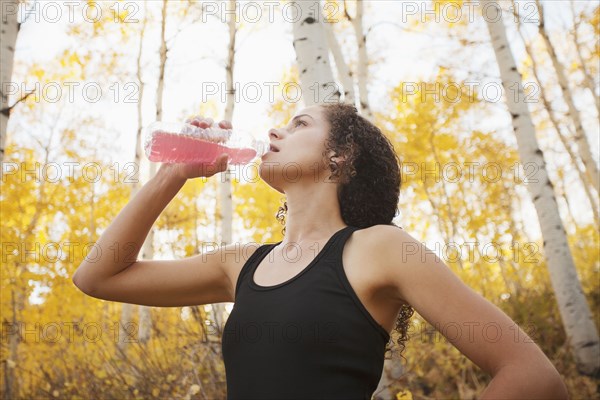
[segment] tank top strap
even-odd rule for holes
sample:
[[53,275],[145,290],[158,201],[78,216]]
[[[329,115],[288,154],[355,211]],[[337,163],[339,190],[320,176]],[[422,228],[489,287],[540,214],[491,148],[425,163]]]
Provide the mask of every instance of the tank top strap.
[[352,233],[360,228],[351,225],[347,225],[332,236],[330,240],[322,250],[320,257],[329,261],[331,265],[336,265],[341,264],[342,255],[345,244]]
[[274,247],[281,242],[275,243],[268,243],[260,245],[248,259],[242,267],[237,280],[235,292],[236,298],[242,283],[249,276],[250,280],[255,270],[260,262],[267,254]]
[[347,226],[335,232],[320,250],[314,259],[310,264],[307,270],[321,259],[334,260],[334,261],[341,260],[342,252],[345,243],[349,237],[354,231],[360,228],[351,225],[347,225]]
[[359,228],[351,225],[348,225],[336,234],[334,239],[328,252],[328,257],[333,257],[337,259],[341,259],[343,249],[346,242],[350,236],[354,231],[359,230]]
[[330,257],[332,261],[332,265],[338,278],[346,293],[352,300],[359,310],[373,327],[379,332],[385,343],[389,341],[390,337],[389,333],[376,321],[364,305],[349,281],[343,266],[342,257],[345,244],[354,231],[362,229],[354,226],[347,226],[336,238],[329,251],[328,257]]

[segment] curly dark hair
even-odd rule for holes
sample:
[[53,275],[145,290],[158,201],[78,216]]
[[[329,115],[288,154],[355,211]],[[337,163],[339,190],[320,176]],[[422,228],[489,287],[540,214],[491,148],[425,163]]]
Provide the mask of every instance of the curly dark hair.
[[[331,171],[330,178],[338,179],[338,197],[342,218],[346,224],[362,229],[380,224],[398,226],[391,221],[398,213],[398,204],[401,182],[400,160],[390,141],[377,126],[359,114],[355,106],[343,103],[320,104],[331,127],[322,156]],[[400,349],[398,354],[402,355],[408,335],[409,322],[415,311],[409,304],[402,304],[394,329],[399,335],[397,342]],[[285,200],[276,215],[276,219],[284,226],[282,232],[285,236],[285,217],[288,210]],[[386,359],[392,350],[389,341],[386,347]],[[340,163],[333,159],[340,156],[346,160]],[[329,151],[334,151],[334,156],[327,158]]]

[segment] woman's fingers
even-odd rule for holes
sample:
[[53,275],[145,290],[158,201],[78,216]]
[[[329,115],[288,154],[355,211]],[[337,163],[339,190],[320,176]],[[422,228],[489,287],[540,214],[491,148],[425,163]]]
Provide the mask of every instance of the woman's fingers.
[[224,129],[232,129],[232,125],[230,121],[224,120],[223,120],[219,122],[219,126]]
[[185,122],[187,123],[191,123],[203,120],[204,118],[203,116],[197,115],[199,116],[194,116],[186,119]]
[[214,164],[203,164],[201,168],[202,168],[201,176],[211,177],[216,174],[227,170],[228,164],[228,154],[224,153],[218,156]]
[[[205,128],[212,126],[214,124],[214,120],[208,116],[207,118],[200,116],[196,116],[191,118],[186,119],[185,123],[191,124],[198,127]],[[223,129],[232,129],[232,122],[225,120],[221,120],[218,124],[219,127]]]
[[207,128],[211,126],[213,124],[213,120],[210,118],[205,118],[201,120],[198,120],[197,122],[199,127],[203,128]]
[[169,164],[161,166],[161,168],[170,169],[174,170],[174,175],[187,179],[191,179],[199,177],[211,177],[216,174],[227,170],[229,161],[227,153],[221,153],[212,164],[203,162],[199,163],[182,163],[169,165]]
[[194,116],[194,117],[186,119],[186,123],[202,128],[207,128],[211,126],[214,122],[215,121],[211,118],[206,118],[202,116]]

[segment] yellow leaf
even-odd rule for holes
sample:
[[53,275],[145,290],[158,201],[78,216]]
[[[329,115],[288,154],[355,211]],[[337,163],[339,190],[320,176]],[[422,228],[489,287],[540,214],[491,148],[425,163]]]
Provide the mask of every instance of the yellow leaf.
[[399,400],[411,400],[413,399],[412,394],[408,389],[397,393],[396,395],[396,399]]

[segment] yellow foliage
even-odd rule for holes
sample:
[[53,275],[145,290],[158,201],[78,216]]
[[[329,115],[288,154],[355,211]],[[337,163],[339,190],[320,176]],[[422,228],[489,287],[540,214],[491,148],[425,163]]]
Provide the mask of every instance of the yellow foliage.
[[[115,181],[109,173],[94,185],[79,176],[55,182],[7,173],[3,178],[0,202],[0,239],[3,244],[0,307],[4,322],[25,324],[28,333],[20,338],[17,355],[11,355],[6,342],[0,347],[0,359],[9,370],[17,371],[23,398],[32,398],[44,390],[47,396],[76,399],[99,398],[182,398],[202,392],[209,398],[224,398],[223,388],[206,382],[223,382],[224,371],[214,347],[206,342],[206,313],[203,307],[152,309],[152,338],[145,344],[137,342],[138,306],[134,306],[127,335],[119,329],[123,304],[94,299],[75,288],[70,279],[91,244],[129,201],[129,188],[121,174]],[[520,160],[514,147],[495,132],[472,129],[467,118],[485,119],[488,115],[479,98],[466,92],[466,85],[454,86],[451,71],[442,68],[431,81],[423,82],[410,95],[399,85],[389,93],[389,110],[376,116],[377,122],[392,141],[405,167],[416,166],[415,172],[404,169],[400,207],[405,213],[401,225],[425,238],[433,231],[445,240],[497,243],[498,259],[485,259],[477,248],[470,255],[448,249],[445,255],[457,257],[447,263],[467,284],[498,305],[536,338],[566,379],[574,399],[595,396],[594,381],[579,375],[563,346],[565,338],[543,255],[513,244],[530,242],[541,249],[540,238],[528,238],[523,227],[526,222],[518,213],[525,182],[510,169]],[[457,398],[462,393],[481,388],[490,379],[439,335],[433,335],[424,319],[416,313],[411,326],[417,328],[404,353],[408,361],[395,398]],[[208,182],[197,179],[188,181],[155,223],[155,229],[173,233],[172,239],[157,244],[157,251],[172,251],[175,257],[185,257],[199,252],[201,243],[217,237],[212,205],[217,196],[215,180]],[[261,243],[282,240],[281,227],[274,217],[284,197],[261,181],[246,183],[233,180],[234,222],[239,218],[251,237],[242,239]],[[599,326],[599,285],[598,226],[590,224],[574,227],[568,239],[579,276]],[[63,52],[56,61],[57,68],[31,64],[27,76],[42,83],[84,77],[90,55],[80,49]],[[61,131],[61,156],[71,161],[86,163],[79,126]],[[31,171],[45,155],[31,148],[8,144],[5,161],[19,164]],[[268,112],[275,126],[285,123],[296,109],[296,105],[279,98]],[[90,40],[113,27],[105,20],[93,26],[76,26],[70,31]],[[453,172],[443,168],[453,162],[463,166],[476,161],[472,175],[463,175],[454,183],[449,178]],[[282,76],[283,82],[298,82],[297,70],[293,67]],[[496,180],[491,180],[486,166],[495,166],[505,173]],[[60,243],[63,257],[56,257],[49,243]],[[30,97],[26,102],[31,111],[42,107]],[[218,110],[214,104],[203,104],[203,112]],[[437,99],[426,93],[444,87]],[[435,174],[424,174],[424,168],[439,167]],[[123,354],[116,346],[129,339]],[[598,20],[598,7],[590,20]]]

